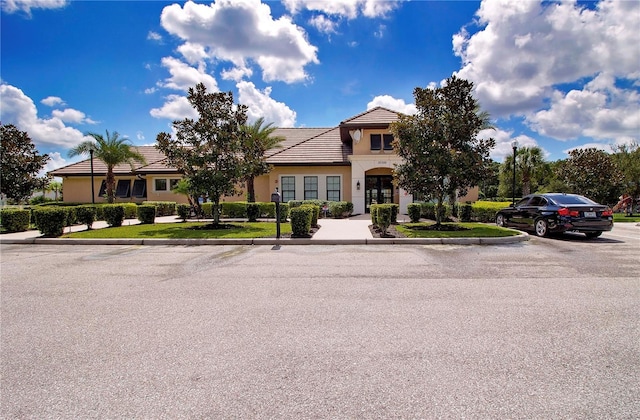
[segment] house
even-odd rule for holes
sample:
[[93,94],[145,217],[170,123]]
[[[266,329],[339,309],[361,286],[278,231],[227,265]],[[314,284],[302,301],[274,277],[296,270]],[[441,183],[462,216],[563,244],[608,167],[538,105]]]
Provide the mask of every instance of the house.
[[[354,214],[367,213],[372,203],[399,203],[401,213],[406,213],[408,204],[413,201],[412,195],[394,185],[392,172],[395,165],[401,163],[401,158],[394,153],[392,146],[393,137],[389,130],[389,125],[398,119],[399,114],[386,108],[377,107],[341,122],[336,128],[277,128],[272,135],[284,137],[281,147],[268,151],[266,160],[272,167],[271,172],[255,179],[256,201],[269,201],[272,193],[277,187],[284,201],[315,199],[334,201],[351,201],[354,205]],[[181,178],[181,174],[174,168],[166,164],[165,156],[153,146],[138,146],[138,150],[145,158],[147,163],[133,169],[128,165],[121,165],[115,168],[117,202],[166,201],[187,202],[186,197],[173,193],[172,188]],[[71,202],[91,202],[91,163],[89,159],[49,172],[63,179],[64,200]],[[101,161],[93,159],[93,171],[95,202],[104,202],[106,167]],[[460,201],[477,201],[478,189],[474,188]],[[245,199],[245,193],[230,197],[224,197],[224,201],[241,201]]]

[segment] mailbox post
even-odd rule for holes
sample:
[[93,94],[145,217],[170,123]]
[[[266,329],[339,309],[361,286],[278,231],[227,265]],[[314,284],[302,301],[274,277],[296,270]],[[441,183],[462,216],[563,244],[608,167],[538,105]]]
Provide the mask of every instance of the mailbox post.
[[275,190],[271,195],[271,202],[275,202],[276,212],[276,226],[277,230],[276,239],[280,239],[281,234],[280,223],[280,208],[281,196],[279,192],[277,186]]

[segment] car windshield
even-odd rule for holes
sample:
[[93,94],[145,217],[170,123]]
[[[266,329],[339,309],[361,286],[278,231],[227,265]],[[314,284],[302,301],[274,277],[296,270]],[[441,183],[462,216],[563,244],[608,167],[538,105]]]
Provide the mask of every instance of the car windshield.
[[593,201],[585,197],[577,195],[554,195],[550,197],[554,200],[553,201],[560,205],[582,205],[586,204],[591,205],[598,204]]

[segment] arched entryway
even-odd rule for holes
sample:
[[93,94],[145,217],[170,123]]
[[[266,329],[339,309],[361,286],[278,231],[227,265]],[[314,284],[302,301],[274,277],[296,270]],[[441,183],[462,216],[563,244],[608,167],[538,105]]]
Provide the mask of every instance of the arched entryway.
[[372,204],[398,203],[398,199],[396,190],[393,184],[393,178],[391,168],[375,168],[365,172],[365,212],[369,213]]

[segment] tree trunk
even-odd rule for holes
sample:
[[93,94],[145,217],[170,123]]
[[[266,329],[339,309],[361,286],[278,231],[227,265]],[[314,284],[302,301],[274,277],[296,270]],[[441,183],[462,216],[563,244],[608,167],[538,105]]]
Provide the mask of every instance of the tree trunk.
[[217,196],[214,201],[213,206],[213,223],[214,225],[218,225],[220,221],[220,201],[218,196]]
[[246,178],[247,190],[247,202],[251,203],[255,202],[255,195],[254,178],[250,176]]
[[109,167],[107,171],[106,184],[106,190],[107,200],[109,204],[113,204],[115,200],[115,192],[114,194],[115,186],[115,178],[112,167]]

